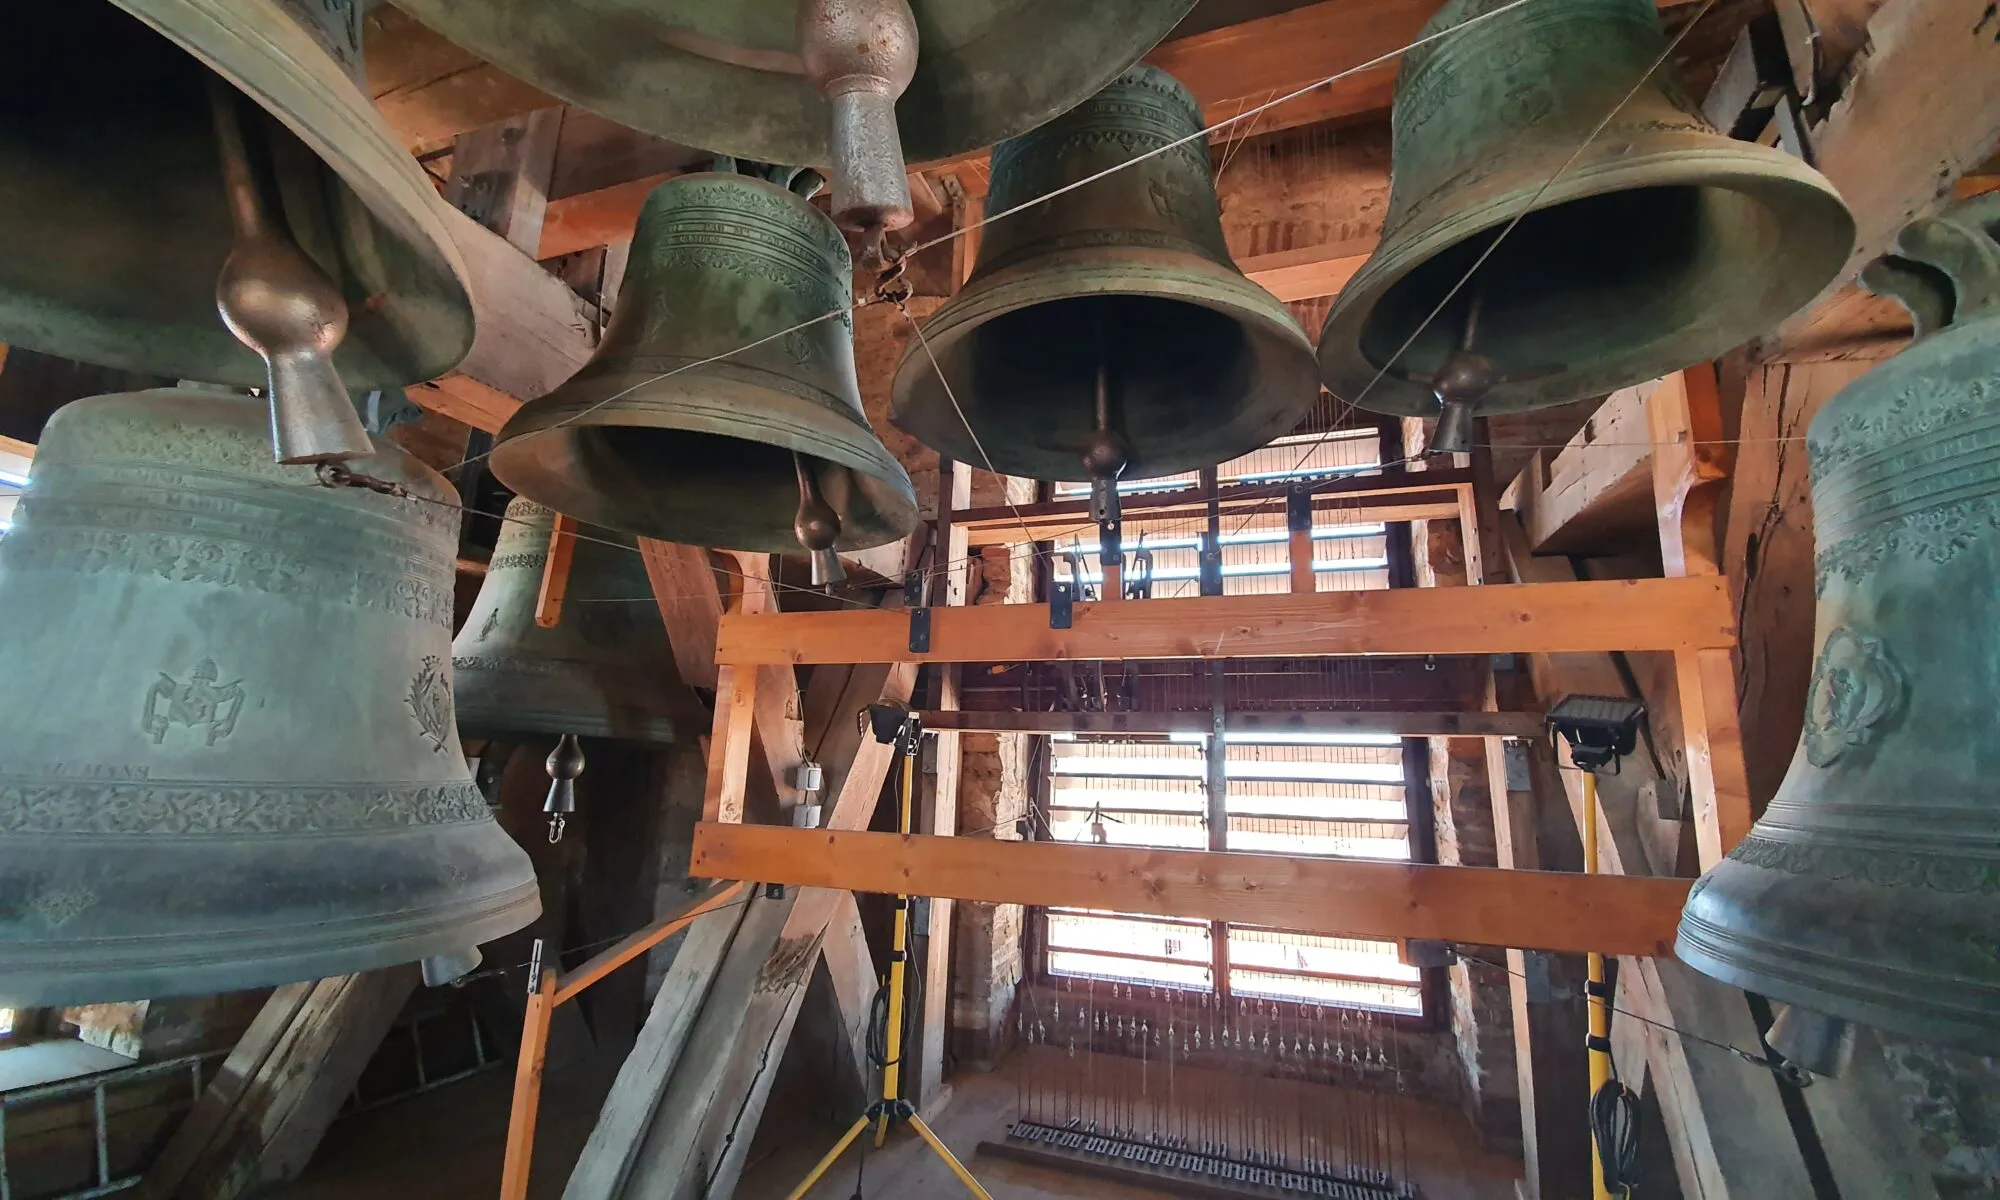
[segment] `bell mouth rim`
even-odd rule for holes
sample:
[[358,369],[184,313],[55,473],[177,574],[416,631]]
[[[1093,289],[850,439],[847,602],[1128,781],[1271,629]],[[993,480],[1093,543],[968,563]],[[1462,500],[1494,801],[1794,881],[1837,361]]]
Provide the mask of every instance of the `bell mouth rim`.
[[[837,411],[859,436],[828,442],[825,428],[798,421],[791,439],[741,439],[777,449],[795,451],[844,467],[871,482],[865,508],[842,511],[843,533],[833,548],[844,551],[865,550],[903,538],[917,525],[918,505],[910,475],[865,422],[832,405],[816,405],[795,392],[765,385],[781,377],[759,368],[711,362],[698,374],[669,378],[630,394],[648,402],[646,407],[609,407],[604,398],[658,377],[656,372],[608,371],[575,380],[517,410],[500,431],[488,463],[496,476],[518,494],[585,522],[638,536],[731,550],[786,554],[803,552],[789,526],[769,538],[724,546],[661,523],[635,523],[628,512],[607,511],[608,495],[576,486],[579,435],[623,428],[731,437],[742,422],[728,419],[744,410],[772,416],[774,399],[805,417]],[[550,448],[525,454],[520,447],[532,436]],[[705,410],[715,419],[705,425],[687,419]],[[749,403],[743,406],[727,403],[732,394]]]
[[[425,340],[440,347],[407,370],[367,370],[337,349],[334,357],[350,390],[414,385],[449,372],[470,353],[475,334],[468,268],[441,211],[442,202],[408,153],[393,141],[375,105],[301,25],[270,0],[111,0],[123,12],[218,75],[284,127],[333,171],[386,229],[403,237],[452,291],[438,306],[462,314],[448,341]],[[47,352],[128,370],[194,376],[218,373],[176,371],[137,339],[114,332],[81,344],[75,339],[44,340]],[[215,383],[264,387],[264,366],[256,354],[236,341],[217,320],[216,333],[241,353],[228,356],[229,369]],[[347,342],[358,340],[351,326]]]
[[[1143,251],[1137,260],[1132,249],[1081,246],[1020,262],[972,284],[935,312],[922,326],[932,354],[949,348],[990,321],[1049,302],[1107,296],[1126,296],[1184,302],[1237,320],[1274,351],[1276,367],[1296,367],[1299,398],[1232,442],[1209,441],[1183,458],[1137,460],[1121,478],[1137,480],[1173,475],[1251,452],[1290,431],[1309,414],[1319,395],[1319,372],[1308,337],[1281,301],[1233,267],[1187,251]],[[986,447],[992,463],[985,462],[963,423],[910,421],[917,396],[935,385],[936,374],[922,344],[912,339],[898,364],[891,391],[890,421],[898,428],[956,459],[1005,474],[1055,481],[1084,482],[1090,478],[1076,456],[1050,451],[1015,456]],[[1096,273],[1123,285],[1098,289],[1081,286],[1057,295],[1030,291],[1034,275],[1045,273],[1053,260],[1072,264],[1070,278],[1086,283]],[[1160,286],[1131,286],[1136,270],[1142,280],[1149,276]]]
[[[1854,959],[1838,959],[1797,943],[1782,943],[1727,928],[1698,911],[1715,903],[1709,895],[1739,871],[1767,871],[1726,858],[1691,895],[1678,926],[1673,955],[1687,966],[1725,984],[1860,1025],[1989,1054],[2000,1052],[2000,1022],[1995,1022],[1994,988],[1966,982],[1955,984],[1876,962],[1866,966],[1880,977],[1893,973],[1921,986],[1895,991],[1885,988],[1862,990],[1851,987],[1858,964]],[[1851,986],[1831,991],[1829,984],[1844,980]],[[1984,996],[1987,1007],[1982,1010],[1975,1004]],[[1938,1004],[1941,992],[1952,1004]]]
[[[1812,301],[1837,275],[1852,251],[1857,229],[1851,212],[1823,174],[1781,151],[1730,141],[1708,130],[1688,129],[1651,136],[1659,147],[1636,157],[1601,157],[1558,178],[1531,212],[1546,212],[1574,202],[1645,188],[1705,188],[1763,199],[1793,248],[1811,247],[1811,231],[1831,226],[1839,230],[1840,255],[1827,252],[1822,270],[1798,278],[1818,278],[1810,287],[1800,282],[1761,306],[1754,328],[1732,334],[1708,352],[1664,365],[1644,360],[1617,373],[1601,370],[1559,395],[1526,394],[1526,385],[1497,385],[1479,405],[1481,415],[1497,415],[1553,407],[1652,380],[1767,334]],[[1516,219],[1518,196],[1501,193],[1409,238],[1394,242],[1389,235],[1342,290],[1323,322],[1317,354],[1325,387],[1336,396],[1368,389],[1358,407],[1391,415],[1436,417],[1439,402],[1429,388],[1384,374],[1368,386],[1379,369],[1359,342],[1378,302],[1417,267],[1452,248]],[[1645,173],[1647,178],[1635,186],[1633,176]],[[1671,344],[1664,334],[1653,345]]]
[[[131,937],[27,941],[0,933],[0,950],[8,955],[8,972],[0,988],[0,1002],[22,1005],[85,1004],[239,990],[416,963],[426,956],[459,950],[527,927],[541,911],[540,890],[523,854],[490,819],[486,823],[520,857],[525,879],[456,904],[431,906],[417,915],[372,913],[335,920],[320,918],[216,933],[160,932]],[[77,956],[93,947],[118,954],[103,969],[93,970]],[[389,936],[382,933],[386,922],[395,925]],[[31,959],[27,954],[39,948],[45,952]]]
[[[581,42],[544,51],[567,49],[566,61],[552,71],[535,70],[515,48],[525,40],[517,31],[504,31],[487,10],[497,7],[449,0],[411,0],[402,6],[430,28],[546,92],[640,131],[746,160],[825,167],[832,162],[832,105],[807,81],[801,61],[798,74],[699,56],[662,39],[660,44],[683,52],[613,72],[604,71],[604,62],[619,60]],[[1014,43],[1035,44],[1047,58],[1047,50],[1029,31],[1041,25],[1032,13],[990,23],[985,36],[963,45],[950,57],[919,55],[916,75],[895,106],[904,157],[911,165],[954,156],[1031,132],[1095,96],[1167,37],[1196,0],[1118,0],[1123,19],[1104,21],[1102,43],[1090,52],[1061,54],[1064,63],[1089,62],[1094,69],[1074,72],[1009,105],[964,104],[944,91],[955,83],[1002,70]],[[545,4],[547,21],[588,26],[599,19],[570,2]],[[730,104],[721,100],[738,84],[760,97],[761,105]],[[661,114],[706,114],[713,119],[675,126]],[[1035,0],[1035,7],[1068,14],[1073,0]],[[957,106],[975,115],[945,127],[941,116]],[[711,103],[659,103],[667,96],[701,96]],[[629,87],[634,75],[645,81],[643,91]],[[599,81],[614,78],[624,87]]]

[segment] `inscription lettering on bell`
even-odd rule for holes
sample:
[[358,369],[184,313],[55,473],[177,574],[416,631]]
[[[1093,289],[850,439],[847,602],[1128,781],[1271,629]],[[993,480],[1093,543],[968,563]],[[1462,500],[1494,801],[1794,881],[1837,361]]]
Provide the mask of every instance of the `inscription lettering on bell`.
[[212,746],[233,732],[245,698],[240,679],[218,685],[219,671],[213,659],[206,659],[196,666],[188,683],[183,684],[163,672],[146,697],[142,725],[155,744],[162,744],[171,726],[178,725],[205,732],[205,745]]

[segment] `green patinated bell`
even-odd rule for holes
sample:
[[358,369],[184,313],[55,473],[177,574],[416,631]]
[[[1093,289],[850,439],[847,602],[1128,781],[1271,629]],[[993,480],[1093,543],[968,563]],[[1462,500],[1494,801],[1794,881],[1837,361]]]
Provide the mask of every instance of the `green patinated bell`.
[[463,736],[491,738],[570,734],[656,744],[670,744],[689,730],[707,728],[707,712],[678,676],[643,561],[631,536],[587,525],[578,530],[560,622],[552,629],[536,624],[535,613],[555,515],[548,508],[518,497],[510,503],[480,594],[453,644],[457,722]]
[[[1249,452],[1292,430],[1319,394],[1310,344],[1283,304],[1237,271],[1225,246],[1206,139],[1199,138],[998,221],[984,231],[974,272],[962,290],[923,325],[928,351],[912,340],[894,378],[894,423],[956,460],[1037,479],[1143,478],[1190,470]],[[1141,65],[1051,124],[995,147],[988,212],[997,214],[1200,131],[1202,115],[1192,96],[1165,72]]]
[[540,904],[528,858],[492,819],[466,768],[452,715],[450,639],[457,498],[443,478],[385,442],[352,469],[405,486],[411,498],[317,485],[313,469],[271,462],[264,403],[213,389],[182,388],[95,397],[66,405],[48,424],[12,526],[0,540],[0,653],[15,671],[0,728],[0,1005],[51,1005],[212,993],[425,960],[462,962],[472,946],[532,921]]
[[852,267],[847,245],[829,218],[786,189],[742,175],[696,174],[672,179],[652,192],[640,214],[616,312],[591,362],[558,389],[521,407],[502,429],[490,463],[499,479],[520,495],[588,523],[668,541],[753,552],[800,551],[801,464],[837,518],[836,547],[867,548],[902,537],[916,524],[917,506],[909,476],[872,430],[862,410],[849,314]]
[[1992,724],[2000,703],[2000,630],[1995,597],[2000,581],[2000,197],[1988,197],[1903,229],[1895,256],[1868,268],[1863,282],[1903,300],[1917,318],[1918,341],[1844,389],[1814,418],[1808,437],[1817,559],[1817,653],[1801,742],[1776,797],[1746,839],[1696,885],[1682,919],[1675,954],[1702,972],[1800,1010],[1990,1054],[2000,1052],[2000,750]]
[[[1539,408],[1599,395],[1707,360],[1764,333],[1812,299],[1842,267],[1853,243],[1854,221],[1827,180],[1795,157],[1713,131],[1664,68],[1639,85],[1665,46],[1652,0],[1537,0],[1405,54],[1394,94],[1391,198],[1380,246],[1342,292],[1324,324],[1318,350],[1324,384],[1339,399],[1387,414],[1438,416],[1441,397],[1469,380],[1443,368],[1454,348],[1480,355],[1465,417]],[[1452,0],[1425,27],[1428,35],[1499,8],[1502,0]],[[1463,289],[1431,316],[1506,226],[1521,218]],[[1474,303],[1479,307],[1475,342],[1463,345]]]
[[[801,0],[417,0],[399,0],[398,6],[478,56],[556,96],[652,134],[749,160],[828,167],[834,160],[836,102],[826,95],[805,50]],[[968,0],[910,0],[916,35],[915,63],[893,112],[904,156],[914,163],[974,150],[1040,125],[1081,101],[1155,46],[1190,9],[1191,0]],[[877,0],[844,0],[816,8],[882,8]]]
[[[15,11],[0,57],[0,341],[76,359],[159,375],[263,387],[266,364],[217,317],[217,280],[236,242],[208,91],[209,67],[253,103],[240,108],[276,224],[333,282],[347,310],[347,331],[332,359],[348,389],[396,387],[441,375],[464,357],[474,333],[471,306],[435,191],[357,86],[359,18],[355,0],[300,5],[277,0],[67,0]],[[308,28],[294,18],[302,11],[325,17]]]

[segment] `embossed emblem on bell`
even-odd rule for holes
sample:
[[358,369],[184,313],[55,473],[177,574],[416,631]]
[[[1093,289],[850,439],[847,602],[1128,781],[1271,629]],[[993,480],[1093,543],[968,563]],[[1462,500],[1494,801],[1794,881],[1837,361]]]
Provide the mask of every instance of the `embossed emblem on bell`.
[[653,0],[640,6],[618,0],[404,0],[398,5],[458,45],[543,90],[644,132],[753,161],[829,166],[836,220],[857,232],[899,227],[911,220],[905,164],[949,157],[1033,129],[1090,95],[1155,46],[1194,5],[1186,0],[917,0]]
[[[276,431],[280,456],[293,461],[337,459],[371,451],[343,391],[398,387],[442,375],[464,357],[474,333],[470,302],[435,191],[326,42],[280,0],[76,0],[21,9],[0,56],[0,212],[0,341],[98,364],[165,376],[313,394],[304,416],[282,404]],[[348,15],[355,0],[330,0],[311,9]]]
[[[618,307],[592,360],[567,383],[520,408],[502,429],[490,461],[495,475],[515,492],[588,524],[691,545],[773,553],[825,550],[805,540],[830,538],[833,549],[862,549],[901,538],[916,524],[917,504],[909,477],[866,422],[855,372],[851,317],[851,257],[833,222],[792,191],[744,175],[698,174],[671,179],[653,192],[641,211]],[[835,519],[802,521],[804,509],[822,518],[822,504]]]
[[560,622],[551,629],[536,624],[535,611],[555,515],[548,508],[519,497],[510,503],[481,590],[453,646],[457,723],[464,736],[490,738],[572,734],[654,744],[674,743],[683,727],[706,726],[705,709],[674,672],[674,660],[635,538],[588,525],[578,530]]
[[320,485],[312,468],[272,462],[262,401],[212,388],[185,387],[81,399],[49,421],[11,527],[0,542],[0,653],[39,688],[0,722],[0,1004],[65,1004],[211,993],[449,956],[529,923],[540,908],[529,858],[495,823],[468,772],[451,718],[449,647],[458,511],[445,480],[386,442],[354,469],[401,486],[408,496]]
[[[1381,242],[1329,311],[1317,350],[1325,384],[1338,399],[1383,413],[1440,418],[1438,450],[1467,450],[1473,417],[1540,408],[1600,395],[1709,359],[1769,331],[1816,296],[1843,266],[1854,241],[1854,220],[1828,181],[1802,161],[1777,149],[1731,139],[1711,128],[1659,60],[1665,45],[1656,8],[1649,0],[1536,0],[1406,53],[1394,91],[1391,196]],[[1451,0],[1424,28],[1434,35],[1499,7],[1502,0]]]
[[1902,301],[1916,317],[1917,341],[1843,390],[1814,419],[1808,437],[1816,545],[1818,646],[1801,743],[1777,794],[1745,840],[1699,882],[1684,911],[1675,953],[1706,974],[1792,1007],[1771,1044],[1799,1062],[1836,1061],[1842,1021],[1987,1053],[2000,1051],[2000,814],[1993,783],[2000,758],[1991,720],[2000,702],[2000,624],[1995,619],[1996,581],[2000,581],[2000,197],[1986,197],[1904,227],[1895,254],[1862,273],[1867,287]]
[[964,288],[923,325],[923,343],[911,340],[892,388],[894,422],[951,458],[1009,474],[1051,480],[1139,479],[1194,469],[1249,452],[1290,431],[1310,409],[1320,391],[1310,345],[1283,303],[1236,270],[1224,242],[1200,108],[1184,87],[1159,69],[1141,65],[1049,125],[995,147],[987,212],[1003,213],[1136,157],[1181,141],[1171,150],[996,221],[984,230],[975,268]]

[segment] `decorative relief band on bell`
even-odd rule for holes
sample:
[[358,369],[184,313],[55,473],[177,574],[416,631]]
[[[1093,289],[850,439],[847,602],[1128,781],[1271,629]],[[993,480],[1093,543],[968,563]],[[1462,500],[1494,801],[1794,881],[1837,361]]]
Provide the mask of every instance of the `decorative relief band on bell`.
[[787,232],[798,236],[792,239],[828,259],[851,260],[847,244],[832,221],[804,200],[776,186],[740,176],[715,176],[668,181],[652,193],[641,216],[672,217],[674,225],[691,219],[684,215],[691,210],[712,210],[714,218],[741,228],[743,214],[749,210],[770,218],[776,227],[762,232],[773,244]]
[[204,835],[341,833],[456,824],[490,819],[490,809],[473,782],[438,784],[265,785],[231,786],[198,781],[65,779],[0,772],[0,834]]
[[1877,728],[1900,715],[1908,692],[1906,677],[1880,638],[1860,634],[1845,625],[1831,631],[1819,653],[1810,685],[1804,735],[1807,760],[1817,767],[1830,767],[1849,750],[1869,744],[1877,737]]
[[1830,582],[1836,577],[1850,584],[1867,579],[1893,556],[1905,555],[1938,566],[1947,564],[1964,550],[2000,529],[2000,494],[1903,514],[1897,519],[1880,523],[1825,548],[1816,557],[1816,594],[1824,595]]
[[1199,126],[1164,127],[1155,131],[1115,128],[1075,130],[1052,142],[1029,135],[1006,142],[995,149],[988,197],[992,212],[1003,213],[1030,204],[1058,188],[1074,182],[1080,174],[1070,163],[1068,155],[1080,151],[1087,155],[1100,155],[1108,147],[1116,150],[1121,159],[1128,160],[1160,151],[1163,146],[1180,142],[1164,154],[1182,159],[1183,169],[1199,173],[1212,170],[1206,138],[1179,142]]
[[2000,894],[2000,859],[1943,855],[1929,849],[1923,853],[1901,853],[1878,846],[1854,847],[1824,842],[1789,842],[1760,837],[1753,832],[1729,852],[1728,858],[1755,867],[1836,881],[1864,882],[1875,886],[1920,888],[1950,894]]
[[488,572],[518,569],[532,570],[539,573],[544,570],[547,560],[546,550],[527,553],[518,553],[497,556],[488,561]]
[[111,572],[201,584],[382,611],[450,629],[454,613],[454,590],[448,573],[434,573],[431,579],[351,568],[337,575],[303,542],[294,553],[267,546],[181,535],[120,533],[97,527],[52,527],[48,521],[18,521],[0,544],[0,568],[11,571],[48,570],[93,575]]
[[718,270],[760,279],[803,297],[828,311],[846,307],[851,301],[848,293],[831,285],[825,265],[814,260],[780,253],[781,246],[741,226],[678,223],[658,237],[647,263],[657,269]]

